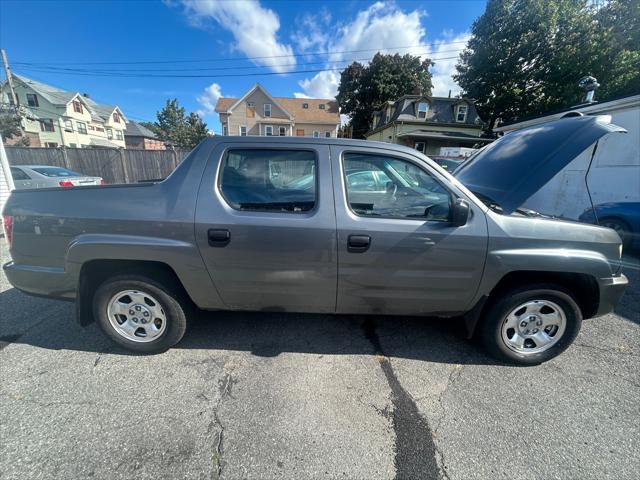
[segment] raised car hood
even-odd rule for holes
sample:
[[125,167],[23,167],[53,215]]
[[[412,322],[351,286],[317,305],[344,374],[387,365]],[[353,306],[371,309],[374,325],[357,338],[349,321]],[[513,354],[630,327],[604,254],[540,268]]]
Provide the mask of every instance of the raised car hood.
[[455,171],[455,177],[473,192],[489,199],[499,205],[505,214],[511,214],[582,152],[605,135],[614,132],[627,132],[624,128],[611,124],[609,116],[581,116],[560,119],[509,133],[486,147]]

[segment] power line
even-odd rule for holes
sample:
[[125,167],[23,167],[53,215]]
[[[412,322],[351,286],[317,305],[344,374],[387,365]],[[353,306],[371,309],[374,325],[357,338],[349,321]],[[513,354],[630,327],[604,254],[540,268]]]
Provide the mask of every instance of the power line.
[[299,57],[321,55],[331,55],[368,52],[377,51],[400,50],[419,48],[431,45],[438,45],[436,46],[467,43],[466,39],[461,41],[441,42],[433,42],[410,46],[404,46],[366,49],[337,51],[323,51],[278,55],[246,57],[241,57],[202,59],[186,59],[166,60],[144,61],[104,62],[12,62],[16,65],[49,66],[54,65],[124,65],[159,64],[182,63],[192,63],[225,61],[240,60],[238,61]]

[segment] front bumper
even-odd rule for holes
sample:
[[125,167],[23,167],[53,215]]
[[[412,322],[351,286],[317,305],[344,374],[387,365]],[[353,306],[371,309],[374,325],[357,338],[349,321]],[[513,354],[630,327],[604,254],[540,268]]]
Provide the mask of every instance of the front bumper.
[[595,316],[601,316],[612,312],[622,297],[628,284],[628,279],[623,273],[612,277],[602,278],[598,280],[599,288],[599,306]]
[[76,277],[62,268],[16,264],[12,261],[3,265],[3,271],[12,286],[25,293],[33,295],[66,300],[74,300],[76,296]]

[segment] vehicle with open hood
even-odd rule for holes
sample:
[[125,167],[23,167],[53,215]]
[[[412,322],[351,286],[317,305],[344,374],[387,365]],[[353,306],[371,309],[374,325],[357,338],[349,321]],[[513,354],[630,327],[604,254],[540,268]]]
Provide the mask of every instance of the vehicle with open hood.
[[183,337],[191,309],[462,317],[469,336],[478,335],[488,350],[501,360],[531,365],[551,359],[569,346],[578,333],[582,320],[613,311],[628,281],[620,271],[622,247],[618,234],[612,229],[556,219],[521,208],[522,203],[574,157],[603,136],[623,130],[598,117],[580,117],[559,120],[509,134],[482,150],[451,175],[416,150],[385,143],[330,138],[264,137],[212,137],[201,143],[166,180],[159,183],[13,191],[3,213],[12,261],[3,267],[10,282],[24,292],[76,301],[79,323],[98,322],[104,333],[121,346],[140,352],[159,352],[172,347]]

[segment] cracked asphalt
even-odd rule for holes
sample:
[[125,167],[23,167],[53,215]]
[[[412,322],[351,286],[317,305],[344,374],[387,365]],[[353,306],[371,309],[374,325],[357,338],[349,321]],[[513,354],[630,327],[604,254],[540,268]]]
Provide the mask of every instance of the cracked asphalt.
[[[629,258],[626,270],[632,283],[616,313],[585,322],[575,345],[558,358],[541,366],[525,368],[497,365],[472,342],[463,339],[452,322],[416,318],[307,315],[276,313],[201,314],[181,344],[163,355],[133,356],[111,345],[94,325],[82,328],[75,324],[73,304],[25,296],[0,277],[0,476],[4,479],[291,479],[312,478],[367,479],[637,479],[640,471],[640,282],[637,259]],[[3,262],[7,260],[6,244],[1,243]]]

